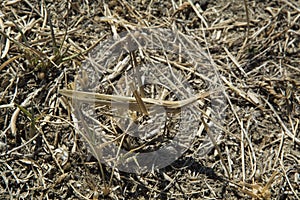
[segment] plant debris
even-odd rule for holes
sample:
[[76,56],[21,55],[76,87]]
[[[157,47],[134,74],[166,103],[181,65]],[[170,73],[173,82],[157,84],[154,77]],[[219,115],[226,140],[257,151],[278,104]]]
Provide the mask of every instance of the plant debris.
[[[0,19],[0,199],[104,199],[206,199],[300,199],[300,163],[300,127],[300,9],[298,1],[277,0],[273,1],[193,1],[143,1],[137,0],[121,1],[69,1],[5,0],[1,3]],[[222,93],[226,100],[226,104],[219,113],[224,121],[211,131],[208,125],[214,122],[209,107],[209,103],[204,97],[202,118],[199,122],[199,127],[195,127],[197,134],[186,152],[168,166],[145,173],[139,174],[123,172],[114,167],[100,163],[99,158],[94,156],[80,133],[70,100],[58,92],[73,92],[78,80],[82,86],[89,83],[82,69],[82,64],[88,57],[88,53],[108,38],[119,39],[120,34],[130,30],[135,30],[144,28],[161,28],[178,31],[198,42],[212,61],[212,66],[220,80]],[[141,90],[138,80],[129,91],[136,91],[139,96],[121,95],[123,99],[129,99],[136,107],[130,115],[141,124],[148,122],[146,116],[151,114],[148,108],[149,104],[158,104],[157,96],[163,87],[150,85]],[[166,59],[161,52],[148,52],[153,62],[173,66],[184,75],[181,80],[186,80],[201,96],[204,77],[192,71],[187,60],[180,58],[182,62]],[[96,86],[98,95],[103,101],[99,108],[103,114],[98,119],[110,136],[121,131],[112,129],[117,124],[112,124],[111,113],[106,112],[107,97],[114,98],[113,87],[106,84]],[[109,60],[114,68],[105,77],[107,82],[117,80],[126,65],[139,65],[141,55],[134,61],[131,54],[115,60]],[[177,98],[166,92],[163,106],[178,108],[184,100],[187,105],[198,99]],[[124,143],[123,148],[133,149],[137,147],[133,142],[134,138],[119,133],[116,137],[119,143]],[[206,139],[212,131],[219,131],[216,138]],[[151,140],[152,136],[145,136],[144,146]],[[176,127],[176,119],[173,124],[169,123],[168,127]],[[209,150],[201,154],[204,147]],[[150,144],[155,146],[160,142]]]

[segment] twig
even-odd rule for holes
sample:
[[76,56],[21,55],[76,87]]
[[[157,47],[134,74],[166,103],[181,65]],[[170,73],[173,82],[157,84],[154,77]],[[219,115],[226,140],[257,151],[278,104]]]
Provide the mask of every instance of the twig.
[[267,100],[263,98],[263,99],[265,102],[273,112],[275,115],[279,123],[282,127],[284,130],[286,135],[289,137],[299,145],[300,143],[300,139],[296,138],[295,135],[294,136],[291,132],[285,125],[278,114],[277,113],[274,108]]
[[207,133],[209,137],[217,151],[220,157],[222,165],[225,167],[225,170],[227,174],[227,178],[231,179],[230,178],[231,176],[230,177],[230,172],[221,153],[221,151],[217,143],[210,130],[207,124],[203,118],[200,118],[201,122],[203,123]]
[[190,0],[188,0],[188,1],[196,14],[198,16],[205,26],[205,28],[208,28],[209,27],[205,19],[204,18],[197,9],[193,2]]

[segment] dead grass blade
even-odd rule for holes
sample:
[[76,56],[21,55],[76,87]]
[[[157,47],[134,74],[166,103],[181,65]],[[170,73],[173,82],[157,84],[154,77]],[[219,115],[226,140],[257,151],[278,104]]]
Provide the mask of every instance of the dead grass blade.
[[285,132],[285,134],[289,137],[299,145],[300,143],[300,139],[296,137],[292,133],[286,126],[274,108],[267,100],[263,98],[263,99],[265,102],[273,112],[277,119],[279,123]]
[[3,69],[8,65],[19,58],[22,57],[22,54],[15,56],[9,59],[2,64],[1,63],[0,70],[1,71]]

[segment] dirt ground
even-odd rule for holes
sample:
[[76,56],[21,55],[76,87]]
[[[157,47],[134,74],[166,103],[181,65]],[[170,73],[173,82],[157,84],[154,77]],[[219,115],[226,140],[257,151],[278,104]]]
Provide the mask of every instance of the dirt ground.
[[[175,1],[139,0],[93,1],[85,0],[69,1],[3,0],[0,5],[0,168],[0,199],[279,199],[300,199],[300,127],[300,1],[272,0],[240,1],[234,0],[212,1]],[[223,118],[221,124],[218,128],[220,135],[215,141],[211,141],[214,147],[210,152],[202,156],[197,156],[196,151],[210,131],[206,126],[185,153],[168,166],[142,174],[123,172],[98,162],[86,146],[86,142],[76,129],[69,99],[59,93],[59,89],[71,88],[76,76],[81,69],[89,51],[108,38],[113,37],[118,33],[136,28],[162,28],[179,31],[198,42],[213,61],[213,66],[223,86],[226,105],[222,110]],[[194,83],[201,81],[199,77],[190,75],[189,80]],[[104,86],[103,92],[109,92]]]

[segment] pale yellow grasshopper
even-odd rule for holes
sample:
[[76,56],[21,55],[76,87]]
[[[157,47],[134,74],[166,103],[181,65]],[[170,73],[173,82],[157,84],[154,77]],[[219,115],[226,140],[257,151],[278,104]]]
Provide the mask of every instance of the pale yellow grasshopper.
[[[118,95],[111,95],[98,93],[79,91],[73,90],[63,89],[58,92],[67,97],[80,101],[93,103],[99,105],[104,105],[118,107],[127,108],[132,111],[137,111],[142,112],[140,106],[135,97],[130,97]],[[160,100],[149,98],[141,98],[144,105],[148,108],[155,105],[163,107],[166,111],[171,112],[175,112],[188,105],[197,101],[198,100],[203,99],[211,95],[212,91],[208,92],[205,92],[197,94],[193,97],[188,98],[183,100],[177,101]]]

